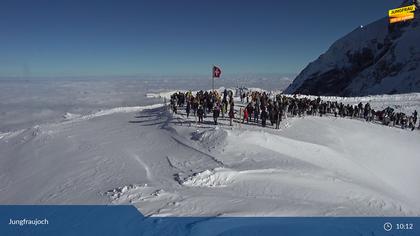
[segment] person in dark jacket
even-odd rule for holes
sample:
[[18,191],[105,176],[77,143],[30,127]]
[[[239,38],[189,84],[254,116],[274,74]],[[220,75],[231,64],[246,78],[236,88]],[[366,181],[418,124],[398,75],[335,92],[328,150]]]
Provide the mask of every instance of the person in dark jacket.
[[218,123],[218,118],[220,114],[220,105],[218,103],[214,106],[213,111],[214,124],[217,125]]
[[203,123],[204,109],[202,105],[201,104],[198,106],[197,113],[198,119],[198,123]]
[[277,128],[277,121],[278,117],[279,109],[277,105],[275,105],[273,106],[272,117],[272,122],[273,126],[275,124],[276,126],[276,130]]
[[245,108],[247,111],[247,124],[250,120],[251,122],[251,116],[253,113],[254,112],[253,107],[251,103],[248,103],[247,107]]
[[257,123],[259,122],[260,108],[258,104],[259,103],[255,103],[255,105],[253,111],[254,118],[254,122]]
[[266,122],[268,115],[264,106],[261,112],[261,117],[262,127],[266,127]]
[[191,105],[190,101],[187,101],[186,108],[186,113],[188,119],[190,113]]
[[230,126],[234,125],[233,124],[234,114],[234,105],[233,100],[230,105],[230,110],[228,116],[229,114]]

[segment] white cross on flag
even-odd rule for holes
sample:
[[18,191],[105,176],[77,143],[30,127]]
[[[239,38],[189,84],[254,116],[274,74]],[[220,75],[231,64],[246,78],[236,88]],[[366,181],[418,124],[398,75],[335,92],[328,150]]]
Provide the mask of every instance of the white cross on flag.
[[220,68],[216,66],[213,66],[213,78],[220,78],[221,74],[222,73]]

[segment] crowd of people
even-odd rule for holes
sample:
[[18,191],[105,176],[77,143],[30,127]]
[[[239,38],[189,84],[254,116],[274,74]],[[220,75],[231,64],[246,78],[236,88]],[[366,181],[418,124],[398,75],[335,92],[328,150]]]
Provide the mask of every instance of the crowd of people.
[[[289,117],[300,117],[309,115],[316,116],[327,116],[355,118],[364,120],[368,122],[375,122],[390,126],[394,126],[414,130],[418,119],[418,114],[416,110],[410,115],[400,112],[396,112],[393,108],[389,107],[383,110],[374,110],[369,103],[364,104],[360,103],[356,105],[345,104],[335,101],[324,101],[319,97],[312,99],[306,97],[288,96],[281,94],[276,95],[269,93],[256,91],[246,92],[242,91],[239,93],[240,101],[245,106],[240,106],[239,114],[235,111],[235,107],[232,90],[225,90],[221,93],[214,91],[199,91],[195,95],[190,91],[185,93],[178,92],[171,95],[170,104],[172,111],[177,114],[179,107],[185,108],[186,115],[188,118],[191,114],[198,118],[198,123],[203,123],[205,118],[209,115],[213,117],[213,123],[217,126],[219,117],[225,118],[229,118],[229,123],[232,127],[235,117],[237,122],[259,124],[263,127],[270,125],[279,130],[281,121]],[[419,124],[418,129],[420,129],[420,121]]]
[[198,91],[194,97],[191,91],[185,93],[179,92],[172,95],[170,101],[171,108],[174,113],[177,113],[179,107],[185,107],[186,116],[189,117],[191,113],[198,118],[198,123],[203,123],[205,118],[212,113],[214,124],[217,125],[220,115],[223,119],[227,115],[230,120],[230,125],[233,125],[233,120],[235,116],[234,101],[233,96],[233,92],[229,90],[225,90],[221,95],[216,91]]

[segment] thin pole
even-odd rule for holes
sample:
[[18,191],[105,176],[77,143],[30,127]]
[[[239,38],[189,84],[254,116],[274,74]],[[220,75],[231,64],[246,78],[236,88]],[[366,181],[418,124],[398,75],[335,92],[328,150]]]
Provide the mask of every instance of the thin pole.
[[214,91],[214,66],[213,64],[212,71],[212,91]]

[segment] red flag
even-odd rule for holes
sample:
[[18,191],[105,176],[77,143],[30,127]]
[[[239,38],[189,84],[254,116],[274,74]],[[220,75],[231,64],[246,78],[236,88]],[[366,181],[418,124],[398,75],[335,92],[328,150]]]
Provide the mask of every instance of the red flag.
[[221,74],[222,73],[220,68],[216,66],[214,66],[213,69],[213,78],[220,78]]

